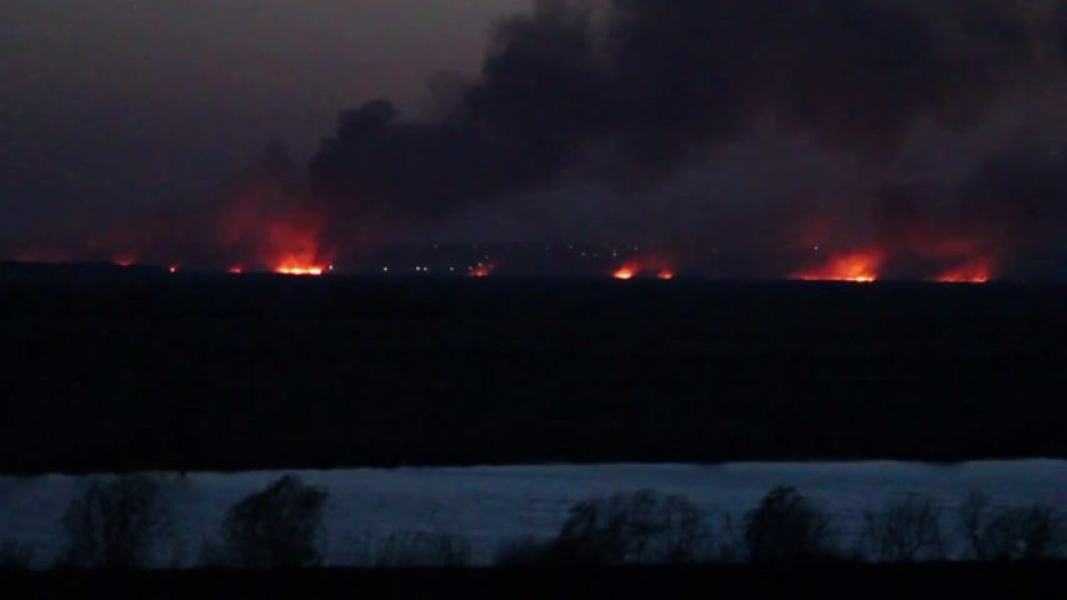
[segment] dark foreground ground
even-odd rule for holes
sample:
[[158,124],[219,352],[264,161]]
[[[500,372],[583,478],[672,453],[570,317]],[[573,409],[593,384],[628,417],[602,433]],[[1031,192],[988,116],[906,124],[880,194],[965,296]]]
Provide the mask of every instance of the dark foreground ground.
[[312,598],[318,599],[368,597],[373,598],[626,598],[647,599],[689,597],[816,598],[900,598],[904,594],[951,598],[1050,598],[1062,589],[1064,564],[995,565],[959,564],[871,566],[735,567],[575,569],[521,569],[393,571],[317,570],[294,572],[204,572],[0,574],[0,586],[5,598]]
[[416,464],[901,458],[944,461],[996,457],[1067,456],[1067,287],[1007,285],[724,283],[720,282],[376,279],[179,275],[137,270],[0,267],[0,472],[87,471],[152,468],[234,469]]

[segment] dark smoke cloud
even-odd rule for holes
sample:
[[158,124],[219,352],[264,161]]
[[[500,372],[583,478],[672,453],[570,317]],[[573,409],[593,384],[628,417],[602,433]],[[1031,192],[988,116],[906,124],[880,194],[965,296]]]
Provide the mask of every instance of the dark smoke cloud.
[[438,219],[475,204],[514,192],[549,188],[570,177],[593,177],[622,186],[653,182],[672,175],[688,158],[714,145],[739,138],[758,123],[771,123],[783,131],[806,134],[825,146],[876,163],[889,160],[916,123],[923,121],[954,129],[978,124],[994,105],[1053,79],[1062,61],[1067,2],[1058,0],[1036,3],[989,0],[809,0],[801,1],[615,0],[602,20],[584,5],[540,1],[534,14],[506,21],[497,31],[479,78],[463,86],[439,120],[406,122],[386,100],[343,113],[335,136],[325,141],[310,166],[313,193],[328,204],[335,219],[385,214],[403,220]]
[[1064,233],[1067,229],[1067,142],[1041,142],[1032,140],[1015,144],[985,159],[960,187],[958,200],[962,226],[972,238],[980,240],[990,252],[1016,260],[1024,259],[1026,254],[1067,249],[1064,244]]

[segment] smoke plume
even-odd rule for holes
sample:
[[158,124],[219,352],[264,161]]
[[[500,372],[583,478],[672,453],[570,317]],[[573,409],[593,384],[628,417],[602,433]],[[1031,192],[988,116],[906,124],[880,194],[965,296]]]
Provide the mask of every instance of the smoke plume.
[[949,0],[933,3],[916,0],[832,0],[723,2],[702,0],[615,0],[601,19],[586,4],[540,1],[532,15],[515,18],[499,26],[477,79],[460,87],[454,100],[435,121],[405,121],[388,101],[376,101],[342,114],[335,135],[324,141],[311,166],[312,191],[342,218],[381,214],[407,219],[438,219],[474,204],[516,192],[550,188],[568,177],[596,177],[620,187],[655,182],[671,175],[696,153],[745,134],[757,123],[771,123],[782,131],[807,134],[825,146],[875,161],[888,160],[920,119],[953,130],[976,124],[997,104],[1052,80],[1059,72],[1064,52],[1065,2],[1005,2],[998,0]]

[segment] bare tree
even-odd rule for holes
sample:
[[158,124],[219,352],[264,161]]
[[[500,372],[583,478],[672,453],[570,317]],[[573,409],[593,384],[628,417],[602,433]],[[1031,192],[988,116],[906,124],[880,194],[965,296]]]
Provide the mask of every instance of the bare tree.
[[67,546],[62,559],[64,563],[80,568],[142,568],[150,564],[162,544],[172,532],[170,511],[163,501],[159,483],[155,478],[145,475],[127,475],[108,479],[95,478],[80,484],[62,518],[62,523],[67,535]]
[[578,503],[571,510],[556,539],[550,544],[549,553],[554,560],[601,564],[646,563],[672,563],[693,562],[707,558],[713,533],[700,510],[688,500],[680,496],[659,494],[648,489],[630,494],[618,494],[605,498],[596,498]]
[[244,568],[274,568],[315,566],[321,562],[325,533],[322,523],[322,508],[329,494],[325,490],[304,484],[296,476],[286,475],[260,491],[250,494],[228,510],[220,531],[219,546],[209,546],[205,551],[205,559],[209,562]]
[[900,562],[921,559],[936,559],[943,558],[945,554],[940,525],[940,511],[929,498],[919,498],[915,496],[909,496],[903,500],[887,505],[879,513],[867,509],[864,514],[865,528],[864,536],[871,555],[875,560]]
[[978,492],[972,492],[960,506],[958,517],[960,527],[968,546],[969,557],[980,560],[1043,560],[1059,557],[1067,544],[1067,530],[1063,513],[1053,507],[1037,504],[1026,507],[996,508],[992,506],[988,496]]
[[831,527],[831,518],[812,504],[793,487],[779,486],[770,491],[761,501],[759,506],[749,512],[746,517],[744,539],[748,559],[753,562],[809,560],[836,557],[840,555],[835,534]]

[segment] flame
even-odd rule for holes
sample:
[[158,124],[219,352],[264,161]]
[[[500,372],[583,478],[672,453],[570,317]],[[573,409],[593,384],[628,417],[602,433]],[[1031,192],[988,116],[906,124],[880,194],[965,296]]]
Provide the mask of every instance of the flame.
[[307,264],[299,261],[290,259],[276,266],[274,272],[281,275],[300,276],[322,276],[330,267],[327,265]]
[[792,278],[807,281],[832,281],[862,283],[871,283],[877,281],[880,267],[883,261],[883,257],[880,252],[868,251],[836,255],[818,268],[798,273]]
[[611,273],[611,277],[622,281],[627,281],[640,277],[641,273],[649,273],[648,277],[653,277],[651,271],[655,272],[654,276],[657,280],[669,281],[673,279],[675,274],[674,269],[662,258],[654,256],[645,256],[643,257],[633,258],[613,273]]
[[672,280],[677,275],[672,263],[662,256],[645,254],[631,257],[620,268],[613,272],[612,276],[618,280],[628,280],[643,276],[652,277],[661,280]]
[[323,257],[320,247],[320,234],[324,225],[323,221],[315,215],[302,213],[293,213],[286,218],[270,224],[267,231],[271,254],[275,257],[272,269],[277,274],[297,276],[320,276],[333,268]]
[[988,282],[991,278],[991,269],[988,262],[984,260],[979,260],[965,264],[943,273],[934,280],[943,283],[962,283],[983,284]]

